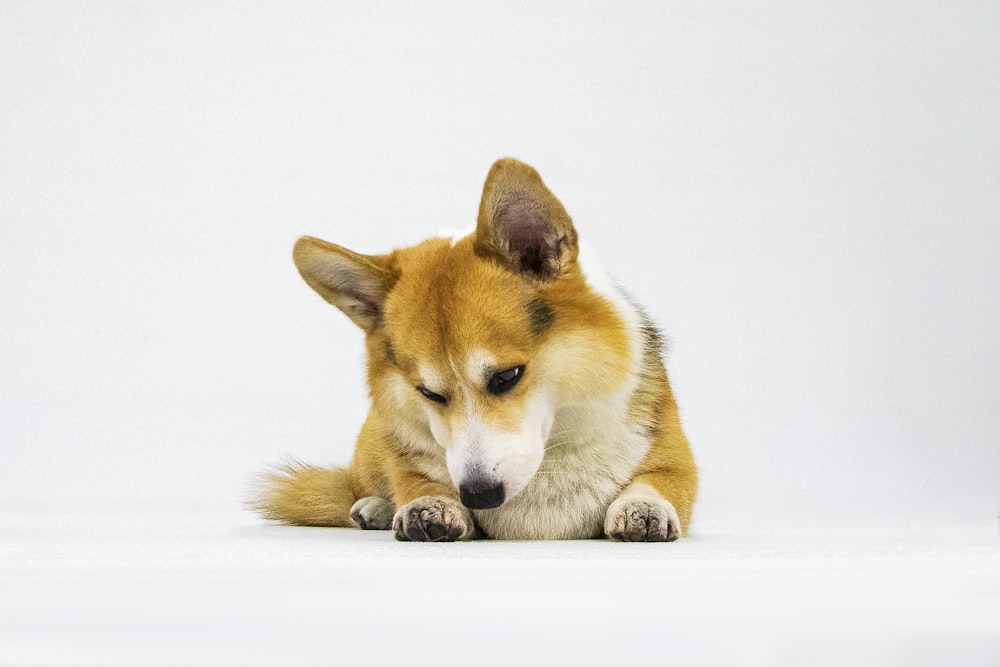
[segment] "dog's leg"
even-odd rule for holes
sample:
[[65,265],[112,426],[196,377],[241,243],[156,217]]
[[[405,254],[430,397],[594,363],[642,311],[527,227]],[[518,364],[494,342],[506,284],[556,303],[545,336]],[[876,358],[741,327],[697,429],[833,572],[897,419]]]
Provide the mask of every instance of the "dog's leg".
[[[610,538],[623,541],[654,542],[667,542],[677,540],[687,528],[696,481],[674,472],[665,471],[647,473],[636,476],[609,508],[606,515],[605,532]],[[677,509],[685,516],[683,524]],[[674,498],[673,503],[667,498]]]
[[452,541],[468,539],[474,536],[475,527],[471,511],[461,504],[453,487],[433,481],[411,470],[398,470],[392,474],[393,490],[399,506],[393,518],[392,525],[396,538],[401,541]]
[[656,542],[673,541],[684,535],[691,521],[698,487],[698,472],[689,444],[682,430],[676,403],[673,398],[664,368],[659,364],[650,375],[648,390],[637,394],[630,408],[637,417],[638,422],[654,428],[655,436],[645,457],[633,474],[632,480],[608,509],[605,521],[605,533],[614,540]]
[[350,509],[350,515],[353,521],[363,530],[387,530],[391,527],[395,506],[391,500],[378,496],[370,496],[359,499]]

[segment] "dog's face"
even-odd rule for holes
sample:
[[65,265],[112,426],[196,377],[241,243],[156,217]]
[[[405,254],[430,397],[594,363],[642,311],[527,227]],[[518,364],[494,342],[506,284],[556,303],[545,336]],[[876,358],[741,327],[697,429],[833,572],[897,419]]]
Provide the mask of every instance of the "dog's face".
[[410,394],[407,403],[422,414],[438,444],[445,449],[448,469],[465,505],[474,508],[492,508],[523,490],[540,464],[553,423],[555,400],[542,352],[554,314],[530,280],[474,253],[472,238],[451,245],[449,240],[435,240],[399,253],[400,277],[386,300],[383,326],[397,395]]
[[465,505],[476,510],[498,506],[524,490],[542,462],[558,408],[580,393],[592,394],[621,384],[624,330],[611,305],[590,291],[577,265],[577,235],[566,212],[531,167],[506,159],[495,164],[486,182],[476,232],[460,240],[436,239],[382,256],[364,256],[316,239],[304,238],[296,246],[295,261],[306,281],[368,333],[369,379],[378,408],[400,412],[400,417],[425,425],[445,454],[448,471]]

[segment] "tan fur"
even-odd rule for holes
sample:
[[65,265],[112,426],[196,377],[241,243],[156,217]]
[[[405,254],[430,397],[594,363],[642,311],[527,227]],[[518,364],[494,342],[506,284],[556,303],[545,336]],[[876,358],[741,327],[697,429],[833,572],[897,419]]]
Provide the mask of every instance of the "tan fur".
[[[354,502],[373,495],[392,501],[398,509],[393,525],[400,539],[464,539],[478,527],[490,536],[517,539],[609,536],[652,541],[672,539],[690,524],[697,488],[697,470],[680,422],[655,333],[643,314],[583,267],[576,233],[568,214],[531,166],[503,159],[492,168],[484,187],[476,233],[457,241],[437,238],[383,255],[362,255],[308,236],[297,242],[293,257],[306,282],[365,331],[371,408],[348,468],[331,470],[298,465],[272,475],[256,506],[264,517],[294,524],[352,526],[349,510]],[[460,506],[457,485],[470,470],[479,470],[479,456],[485,456],[487,474],[505,475],[503,489],[525,485],[498,507],[470,511]],[[518,383],[501,396],[485,391],[480,375],[518,366],[525,368]],[[537,428],[543,429],[545,451],[538,464],[518,443],[538,437]],[[425,398],[417,386],[439,395],[442,402]]]
[[356,499],[350,489],[349,474],[346,469],[330,469],[300,464],[292,464],[268,474],[264,480],[265,490],[255,501],[255,507],[265,518],[298,525],[344,527],[353,526],[348,510]]
[[647,483],[655,489],[675,507],[680,518],[682,530],[685,534],[691,522],[697,493],[698,474],[694,459],[687,439],[682,430],[677,405],[668,381],[666,372],[661,363],[655,366],[655,376],[635,395],[630,409],[638,413],[648,411],[649,416],[641,419],[649,419],[654,431],[651,449],[634,472],[633,483]]

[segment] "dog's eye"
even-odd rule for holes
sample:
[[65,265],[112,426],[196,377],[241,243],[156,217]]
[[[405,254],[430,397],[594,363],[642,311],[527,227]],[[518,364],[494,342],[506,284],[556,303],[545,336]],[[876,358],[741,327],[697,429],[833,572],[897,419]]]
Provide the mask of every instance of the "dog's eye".
[[521,365],[499,371],[493,374],[489,379],[487,383],[487,391],[492,394],[497,395],[505,393],[514,387],[520,380],[523,376],[524,370],[524,365]]
[[422,386],[416,386],[417,390],[426,398],[431,401],[443,404],[447,403],[447,399],[443,396],[430,391]]

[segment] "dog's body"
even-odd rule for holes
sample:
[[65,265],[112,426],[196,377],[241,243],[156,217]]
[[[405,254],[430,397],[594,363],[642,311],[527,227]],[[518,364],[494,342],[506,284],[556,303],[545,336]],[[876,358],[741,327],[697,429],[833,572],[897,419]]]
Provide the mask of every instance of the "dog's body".
[[306,282],[365,331],[372,408],[360,434],[352,461],[345,470],[293,465],[271,476],[256,506],[265,517],[295,524],[392,529],[400,540],[453,540],[481,536],[502,539],[567,539],[605,536],[628,541],[671,541],[688,527],[697,490],[697,472],[662,361],[659,336],[643,312],[613,285],[590,252],[579,244],[570,217],[532,168],[514,160],[500,160],[487,176],[476,231],[461,239],[436,238],[383,256],[364,256],[310,237],[298,240],[293,257]]

